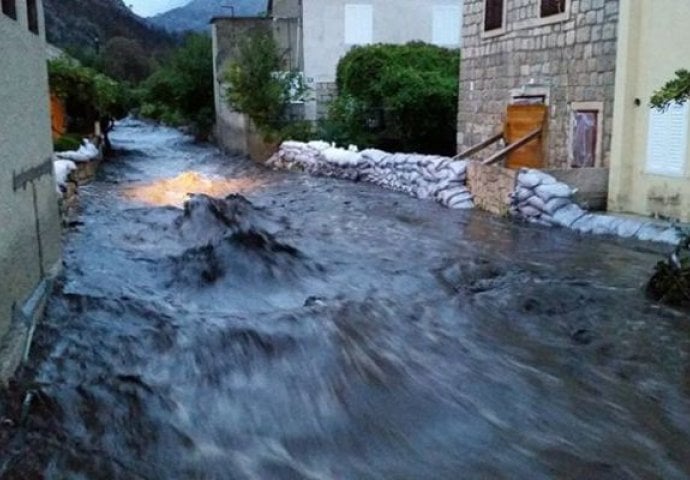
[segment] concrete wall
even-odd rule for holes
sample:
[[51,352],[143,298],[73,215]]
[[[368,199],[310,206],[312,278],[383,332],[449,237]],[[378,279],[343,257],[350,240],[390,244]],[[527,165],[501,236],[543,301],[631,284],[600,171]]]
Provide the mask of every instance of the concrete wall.
[[[17,1],[18,21],[0,15],[0,131],[0,246],[0,379],[5,380],[18,364],[34,321],[39,316],[47,288],[43,280],[57,269],[60,258],[60,227],[57,195],[50,161],[52,149],[44,28],[42,6],[39,1],[39,36],[29,31],[25,2]],[[23,185],[17,185],[17,175],[29,172],[36,166],[44,166],[42,170],[34,170],[33,180]]]
[[296,18],[301,17],[302,5],[302,0],[272,0],[272,8],[268,15],[274,18]]
[[583,106],[601,108],[600,149],[596,166],[608,166],[613,110],[618,12],[618,0],[568,0],[565,14],[540,19],[540,0],[505,0],[504,29],[484,33],[485,0],[465,0],[458,126],[458,149],[461,150],[488,138],[501,129],[504,113],[511,100],[511,94],[543,94],[550,108],[547,143],[547,160],[549,167],[564,168],[570,166],[571,148],[572,110]]
[[[212,34],[214,65],[214,90],[216,121],[214,132],[217,143],[227,151],[244,154],[250,154],[249,136],[257,134],[250,126],[250,120],[246,115],[233,110],[228,104],[225,92],[227,87],[224,77],[227,68],[238,55],[241,41],[255,32],[269,32],[273,34],[281,51],[285,70],[302,70],[302,61],[298,18],[245,18],[230,17],[213,19]],[[258,139],[252,139],[254,145]]]
[[648,132],[651,111],[648,105],[651,95],[673,77],[676,70],[690,67],[690,52],[685,46],[690,44],[690,30],[687,23],[690,18],[690,1],[658,0],[651,2],[635,0],[621,0],[621,14],[617,69],[616,92],[609,195],[609,210],[649,215],[658,215],[690,222],[690,149],[686,154],[684,174],[675,177],[650,174],[646,172]]
[[[345,5],[350,4],[370,4],[373,8],[373,43],[385,43],[402,44],[412,41],[432,42],[433,24],[433,6],[449,5],[458,6],[462,4],[462,0],[328,0],[303,0],[304,56],[304,70],[308,85],[312,90],[313,94],[306,106],[307,118],[315,119],[327,111],[324,106],[333,98],[337,64],[352,46],[345,43]],[[462,29],[461,17],[457,18],[457,28]],[[460,45],[451,45],[456,48]]]

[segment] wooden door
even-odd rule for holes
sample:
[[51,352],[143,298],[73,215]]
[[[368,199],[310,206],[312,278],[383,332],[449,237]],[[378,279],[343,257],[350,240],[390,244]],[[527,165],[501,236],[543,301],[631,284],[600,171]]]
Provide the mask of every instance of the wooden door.
[[52,133],[53,139],[57,139],[65,134],[67,129],[66,120],[66,114],[64,102],[55,95],[51,93],[50,100],[51,119],[52,127]]
[[548,114],[548,106],[541,104],[520,104],[508,106],[504,130],[504,136],[508,145],[520,140],[538,128],[542,129],[543,134],[507,155],[506,162],[506,168],[517,169],[524,167],[531,168],[541,168],[545,167],[544,142],[546,130],[546,122]]

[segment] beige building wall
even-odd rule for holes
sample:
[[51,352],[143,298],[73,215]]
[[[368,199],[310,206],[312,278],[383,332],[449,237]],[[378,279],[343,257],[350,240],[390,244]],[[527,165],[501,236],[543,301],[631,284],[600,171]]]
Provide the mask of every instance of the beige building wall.
[[[433,42],[433,31],[434,7],[445,6],[458,7],[458,14],[455,20],[458,34],[462,29],[461,12],[462,0],[303,0],[304,58],[304,71],[307,82],[312,91],[312,97],[306,106],[307,118],[314,119],[325,114],[324,108],[336,93],[335,86],[337,63],[354,45],[346,43],[346,29],[345,10],[347,5],[370,5],[372,9],[371,43],[383,43],[402,44],[412,41]],[[460,45],[459,41],[454,44],[444,46],[456,48]]]
[[41,313],[43,301],[49,290],[45,278],[56,271],[60,258],[60,225],[57,198],[51,160],[52,148],[45,42],[42,6],[38,0],[39,34],[28,31],[26,1],[17,1],[17,21],[0,13],[0,166],[0,283],[0,380],[5,380],[14,370],[25,351],[35,320]]
[[[684,173],[675,175],[662,175],[649,173],[647,149],[650,138],[649,132],[650,118],[653,113],[649,106],[650,96],[674,76],[675,71],[682,68],[690,69],[690,51],[687,47],[690,43],[690,2],[674,0],[621,0],[617,70],[609,195],[609,210],[667,217],[690,222],[690,149],[686,147]],[[690,135],[690,124],[684,126],[686,143]]]

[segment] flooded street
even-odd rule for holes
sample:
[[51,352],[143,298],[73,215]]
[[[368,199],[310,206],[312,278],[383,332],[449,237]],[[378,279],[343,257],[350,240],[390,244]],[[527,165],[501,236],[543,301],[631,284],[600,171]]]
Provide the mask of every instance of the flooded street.
[[[196,145],[177,131],[126,121],[112,134],[119,156],[102,166],[95,183],[80,189],[82,212],[65,239],[65,270],[36,333],[31,359],[12,391],[24,404],[1,427],[8,439],[0,458],[0,478],[140,479],[690,479],[690,321],[685,314],[646,301],[641,289],[663,252],[654,246],[520,225],[476,211],[455,211],[366,184],[266,170],[246,160],[224,156],[210,146]],[[200,195],[182,205],[191,192],[222,198],[232,193],[242,194],[223,201]]]

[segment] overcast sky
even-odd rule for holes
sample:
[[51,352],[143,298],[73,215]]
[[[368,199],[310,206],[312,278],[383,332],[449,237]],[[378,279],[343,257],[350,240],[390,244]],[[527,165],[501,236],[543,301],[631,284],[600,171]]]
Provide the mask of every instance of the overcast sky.
[[189,2],[191,0],[124,0],[125,4],[132,7],[133,11],[139,15],[145,17],[154,15],[183,5]]

